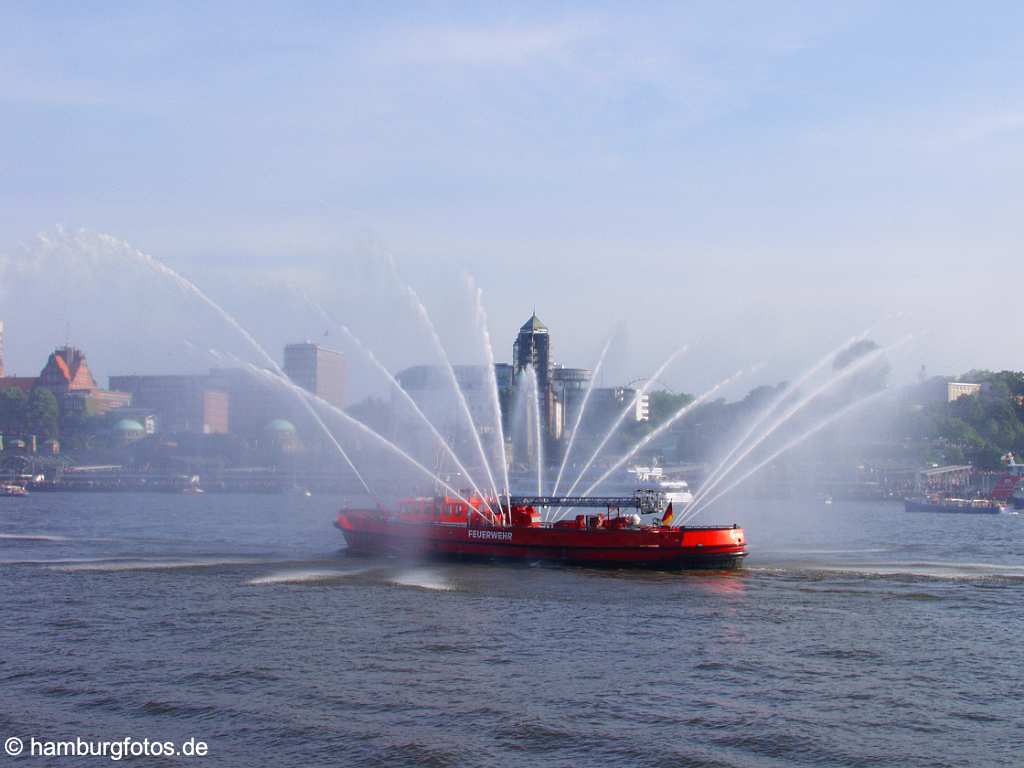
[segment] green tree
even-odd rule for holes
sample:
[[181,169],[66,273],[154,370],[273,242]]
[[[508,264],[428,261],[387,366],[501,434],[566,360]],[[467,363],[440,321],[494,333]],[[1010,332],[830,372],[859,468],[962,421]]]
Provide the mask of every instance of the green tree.
[[76,411],[65,413],[60,420],[60,433],[63,450],[83,450],[88,446],[90,439],[102,431],[109,429],[110,420],[102,416],[91,415],[87,408],[85,412]]
[[1000,467],[1000,457],[1008,451],[1017,454],[1024,452],[1024,408],[1018,398],[1024,390],[1024,374],[1012,371],[993,372],[984,370],[971,370],[957,378],[962,381],[987,385],[979,394],[961,397],[953,402],[932,404],[921,410],[913,435],[922,437],[937,447],[941,447],[947,461],[955,462],[968,461],[981,468],[994,469]]
[[656,428],[676,414],[680,409],[693,401],[695,397],[686,393],[675,394],[665,390],[661,390],[650,393],[648,403],[649,424],[651,428]]
[[25,426],[25,422],[28,396],[21,390],[16,388],[9,388],[0,393],[0,430],[6,432],[21,433]]
[[[838,397],[852,399],[884,388],[891,370],[888,360],[882,355],[851,376],[839,389],[836,393]],[[837,373],[863,357],[879,350],[879,345],[874,341],[863,339],[856,342],[837,354],[833,362],[833,372]]]
[[939,436],[952,445],[969,450],[976,450],[986,447],[986,442],[977,431],[971,423],[959,417],[954,416],[943,419],[939,422],[937,431]]
[[46,389],[36,388],[32,392],[28,399],[25,417],[25,425],[29,432],[48,438],[56,438],[59,434],[58,424],[59,420],[59,409],[57,401],[53,393]]

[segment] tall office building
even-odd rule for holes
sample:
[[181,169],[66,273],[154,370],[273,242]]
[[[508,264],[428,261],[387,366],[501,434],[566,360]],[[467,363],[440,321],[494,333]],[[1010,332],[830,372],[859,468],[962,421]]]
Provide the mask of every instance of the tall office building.
[[561,439],[575,424],[592,376],[591,370],[582,368],[567,368],[560,366],[554,366],[552,373],[552,382],[553,398],[556,405],[556,414],[561,417],[556,419],[551,432],[556,439]]
[[534,313],[531,317],[520,329],[513,347],[513,358],[514,374],[518,377],[529,367],[533,367],[536,373],[538,387],[541,397],[541,418],[547,434],[552,434],[552,405],[551,372],[553,365],[549,330]]
[[346,372],[344,357],[341,353],[310,342],[288,344],[284,351],[284,372],[293,382],[327,402],[339,408],[344,407]]

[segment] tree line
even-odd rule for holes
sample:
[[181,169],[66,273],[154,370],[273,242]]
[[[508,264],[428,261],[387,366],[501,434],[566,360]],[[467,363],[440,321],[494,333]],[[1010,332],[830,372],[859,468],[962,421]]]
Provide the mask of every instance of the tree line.
[[49,390],[41,388],[33,388],[29,394],[18,388],[11,388],[0,392],[0,434],[35,435],[44,438],[59,438],[60,411],[56,398]]
[[1019,457],[1024,455],[1024,372],[973,370],[959,377],[958,381],[982,384],[984,388],[976,395],[962,396],[955,401],[930,403],[910,413],[907,419],[906,430],[908,437],[924,440],[929,446],[928,458],[936,462],[952,464],[969,463],[984,469],[998,469],[1002,456],[1009,452]]

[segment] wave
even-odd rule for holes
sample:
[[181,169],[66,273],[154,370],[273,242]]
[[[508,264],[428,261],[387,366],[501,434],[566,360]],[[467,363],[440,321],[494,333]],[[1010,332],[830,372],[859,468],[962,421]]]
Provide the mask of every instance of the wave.
[[827,570],[843,572],[864,573],[869,575],[894,576],[922,576],[934,578],[962,578],[1011,577],[1024,578],[1024,566],[982,563],[947,561],[917,561],[904,563],[898,562],[861,563],[829,565]]
[[892,548],[860,548],[856,549],[779,549],[765,550],[765,555],[833,555],[872,554],[892,551]]
[[339,581],[363,574],[372,569],[366,568],[350,570],[298,570],[277,572],[247,580],[245,584],[251,586],[256,586],[280,584],[304,584],[329,583]]
[[893,561],[825,563],[812,561],[804,563],[784,563],[747,566],[746,570],[751,572],[777,575],[798,574],[846,574],[873,577],[917,577],[937,579],[984,579],[999,578],[1017,580],[1024,580],[1024,565],[947,561],[919,561],[897,562]]
[[38,565],[81,564],[91,562],[108,562],[109,558],[86,559],[80,558],[64,558],[32,559],[21,558],[23,559],[0,560],[0,565]]
[[24,534],[16,534],[0,533],[0,540],[29,541],[54,542],[65,542],[70,540],[66,537],[57,535],[28,533]]
[[77,561],[65,564],[53,565],[49,569],[64,572],[113,572],[212,568],[222,566],[264,565],[269,561],[265,558],[258,559],[236,558],[197,558],[193,559],[144,559]]
[[396,574],[388,580],[392,584],[403,586],[435,591],[451,591],[454,587],[435,571],[424,569],[415,569]]
[[394,585],[436,591],[451,591],[453,586],[436,571],[422,568],[394,572],[389,567],[369,567],[343,569],[335,568],[313,568],[282,570],[250,579],[244,583],[250,586],[260,586],[280,584],[314,584],[338,582],[358,577],[362,577],[370,583]]

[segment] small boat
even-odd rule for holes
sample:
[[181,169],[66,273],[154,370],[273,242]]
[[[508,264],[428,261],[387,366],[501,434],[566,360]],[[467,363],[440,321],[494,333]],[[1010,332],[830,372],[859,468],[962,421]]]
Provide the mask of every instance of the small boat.
[[665,494],[668,500],[679,506],[691,503],[694,497],[689,488],[687,481],[680,479],[668,479],[659,481],[658,488]]
[[24,497],[29,495],[28,490],[23,486],[12,484],[0,484],[0,497]]
[[636,465],[627,470],[628,474],[634,476],[635,480],[632,486],[648,487],[656,483],[657,489],[664,493],[666,498],[678,507],[692,502],[694,498],[687,481],[681,478],[667,475],[662,467],[654,466]]
[[910,497],[905,499],[905,511],[910,512],[926,512],[972,514],[999,514],[1007,511],[1008,505],[995,500],[986,498],[972,499],[945,497],[933,495],[921,497]]
[[[674,509],[663,493],[648,490],[631,497],[508,497],[501,500],[443,496],[404,499],[393,509],[342,509],[334,524],[343,533],[350,550],[355,553],[485,560],[551,561],[562,563],[662,569],[731,569],[739,567],[747,554],[744,530],[737,525],[673,526]],[[552,522],[542,521],[539,508],[606,507],[606,513],[580,515]],[[656,522],[646,523],[639,513],[623,512],[631,507],[643,513],[659,512]]]

